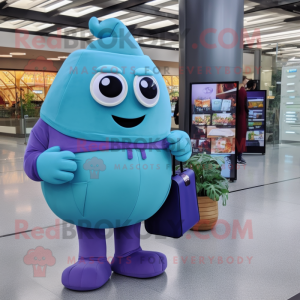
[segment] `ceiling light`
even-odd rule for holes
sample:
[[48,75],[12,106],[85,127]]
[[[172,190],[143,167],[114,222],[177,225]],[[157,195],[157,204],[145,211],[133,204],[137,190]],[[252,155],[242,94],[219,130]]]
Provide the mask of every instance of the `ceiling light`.
[[21,26],[23,25],[19,25],[25,22],[27,24],[29,23],[24,21],[25,20],[12,20],[14,21],[8,20],[10,21],[5,21],[2,23],[0,23],[0,28],[15,29],[19,28]]
[[290,34],[298,34],[300,31],[298,28],[297,30],[287,31],[283,31],[275,33],[262,35],[261,38],[262,39],[266,38],[267,37],[272,37],[285,35]]
[[[283,54],[288,55],[292,55],[294,53],[298,53],[300,52],[300,48],[296,48],[298,49],[290,50],[282,51],[278,51],[278,54],[282,55]],[[267,52],[271,54],[276,54],[276,51],[272,51],[274,52]]]
[[12,55],[0,55],[0,57],[12,57]]
[[72,1],[64,0],[62,1],[55,1],[51,3],[51,1],[49,1],[38,6],[35,8],[39,8],[46,12],[49,12],[55,9],[66,5],[72,3]]
[[162,8],[166,9],[175,10],[179,10],[179,4],[175,4],[173,5],[168,6]]
[[281,54],[284,53],[288,53],[299,52],[300,50],[300,48],[295,47],[294,49],[286,50],[281,50],[281,48],[278,52]]
[[47,28],[56,25],[52,23],[44,23],[38,22],[34,22],[25,26],[23,26],[19,29],[25,29],[29,31],[33,31],[36,32]]
[[59,59],[67,59],[69,57],[67,56],[58,56]]
[[87,14],[97,11],[103,8],[99,7],[93,6],[86,6],[88,7],[80,8],[70,9],[59,14],[64,15],[65,15],[73,17],[80,17]]
[[179,4],[174,4],[176,5],[172,5],[160,8],[160,11],[163,12],[171,13],[175,14],[179,14]]
[[128,12],[124,11],[120,11],[113,13],[103,16],[97,19],[102,21],[105,20],[109,18],[114,18],[119,17],[123,15],[128,14]]
[[253,8],[254,7],[250,7],[245,5],[244,7],[244,11],[247,11]]
[[122,20],[122,21],[124,24],[129,21],[132,20],[133,20],[143,17],[143,15],[133,15],[135,16],[127,17],[127,18]]
[[12,55],[16,55],[14,56],[21,55],[19,56],[23,55],[26,55],[26,53],[17,52],[13,52],[9,54]]
[[154,6],[167,2],[169,2],[169,0],[156,0],[146,3],[145,4],[147,5]]
[[281,48],[278,50],[284,50],[297,49],[297,47],[289,47],[285,48]]
[[281,16],[283,17],[270,18],[266,19],[262,19],[251,22],[248,21],[246,24],[248,25],[246,26],[251,26],[263,24],[270,22],[274,22],[277,21],[277,23],[281,23],[280,22],[284,23],[282,22],[286,17],[287,16]]
[[179,32],[179,28],[176,29],[174,29],[167,32],[175,33],[178,33]]
[[[276,41],[278,42],[278,40],[286,40],[284,41],[285,43],[290,42],[289,40],[292,39],[299,37],[299,34],[295,34],[293,35],[285,36],[277,37],[273,37],[265,39],[264,38],[260,40],[263,42]],[[292,42],[294,43],[296,41],[292,40],[291,41]]]
[[266,16],[275,15],[271,13],[271,14],[256,15],[256,16],[245,17],[244,20],[249,21],[250,21],[261,18],[265,18]]
[[300,61],[300,59],[296,59],[295,56],[291,58],[287,61]]
[[59,61],[61,59],[59,58],[47,58],[47,60]]
[[66,27],[60,30],[56,30],[52,32],[48,33],[50,34],[57,35],[65,35],[70,31],[75,30],[73,29],[78,29],[75,27]]
[[[299,43],[300,42],[299,38],[298,40],[294,40],[291,42],[295,43]],[[288,42],[282,42],[283,45],[287,43]],[[277,43],[273,44],[276,45],[276,44]]]
[[144,16],[146,17],[141,17],[136,19],[128,20],[130,21],[123,20],[123,23],[127,26],[143,22],[154,19],[156,17]]
[[157,22],[142,26],[141,28],[151,29],[155,29],[168,26],[175,25],[173,24],[175,23],[168,20],[164,20],[166,21],[161,21]]
[[[272,27],[261,28],[260,27],[259,32],[269,30],[275,29],[280,27],[284,27],[282,26],[274,26]],[[257,30],[249,30],[245,29],[245,34],[253,33],[259,31]]]

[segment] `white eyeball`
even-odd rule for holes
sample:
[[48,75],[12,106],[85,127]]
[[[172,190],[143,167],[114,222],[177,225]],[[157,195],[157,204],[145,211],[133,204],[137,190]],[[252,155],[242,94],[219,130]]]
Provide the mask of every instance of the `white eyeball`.
[[134,80],[134,92],[136,97],[141,104],[146,107],[152,107],[156,105],[159,99],[160,95],[159,85],[158,84],[156,80],[153,76],[136,76]]
[[115,106],[121,103],[126,97],[128,91],[128,87],[127,83],[125,79],[121,74],[111,73],[104,73],[98,72],[92,79],[90,85],[90,90],[91,94],[95,101],[104,106],[110,107],[111,106]]

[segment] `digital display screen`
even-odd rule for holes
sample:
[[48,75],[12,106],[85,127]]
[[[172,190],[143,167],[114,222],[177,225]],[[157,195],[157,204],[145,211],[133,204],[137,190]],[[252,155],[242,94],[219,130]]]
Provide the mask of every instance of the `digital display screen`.
[[[288,66],[289,65],[282,67],[282,75],[280,85],[278,85],[278,90],[281,94],[280,99],[280,112],[279,116],[274,109],[271,125],[275,126],[275,118],[280,117],[279,132],[279,141],[283,142],[287,141],[300,142],[300,87],[299,83],[300,79],[300,65]],[[275,135],[275,131],[273,129],[273,133],[267,136],[268,140],[275,141],[277,140],[277,135]]]
[[266,91],[247,91],[247,100],[249,112],[248,119],[248,124],[246,138],[246,145],[247,153],[265,153],[265,139],[266,129],[265,131],[266,125]]
[[236,116],[237,94],[238,82],[225,82],[221,83],[191,83],[191,110],[190,135],[193,154],[205,153],[215,156],[221,156],[225,159],[225,163],[222,167],[222,175],[229,179],[236,179],[237,171],[237,160],[235,147],[236,129]]

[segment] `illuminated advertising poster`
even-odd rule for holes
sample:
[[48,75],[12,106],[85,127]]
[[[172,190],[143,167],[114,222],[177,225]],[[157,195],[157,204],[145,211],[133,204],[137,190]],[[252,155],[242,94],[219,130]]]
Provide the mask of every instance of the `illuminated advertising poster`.
[[280,114],[280,124],[279,126],[280,142],[300,142],[300,65],[294,66],[286,66],[282,68],[281,89]]
[[193,154],[205,153],[215,156],[221,156],[225,159],[225,163],[222,167],[222,175],[227,178],[235,181],[237,177],[237,158],[235,146],[236,130],[237,92],[238,82],[221,82],[219,83],[191,83],[191,110],[190,134],[192,145]]
[[246,137],[246,153],[258,153],[265,154],[266,136],[266,93],[265,89],[260,91],[247,91],[247,99],[249,112],[248,119],[248,125]]

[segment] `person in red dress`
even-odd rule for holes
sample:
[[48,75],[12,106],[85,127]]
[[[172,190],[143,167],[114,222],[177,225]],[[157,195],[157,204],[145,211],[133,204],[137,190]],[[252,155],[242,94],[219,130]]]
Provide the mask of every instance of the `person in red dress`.
[[248,81],[249,81],[246,76],[243,76],[243,80],[239,87],[238,96],[237,103],[238,101],[237,107],[237,109],[238,107],[236,119],[237,117],[237,133],[236,142],[238,158],[238,164],[246,164],[246,161],[243,159],[242,154],[246,149],[246,137],[248,121],[248,115],[249,111],[247,103],[247,93],[245,87],[246,86]]

